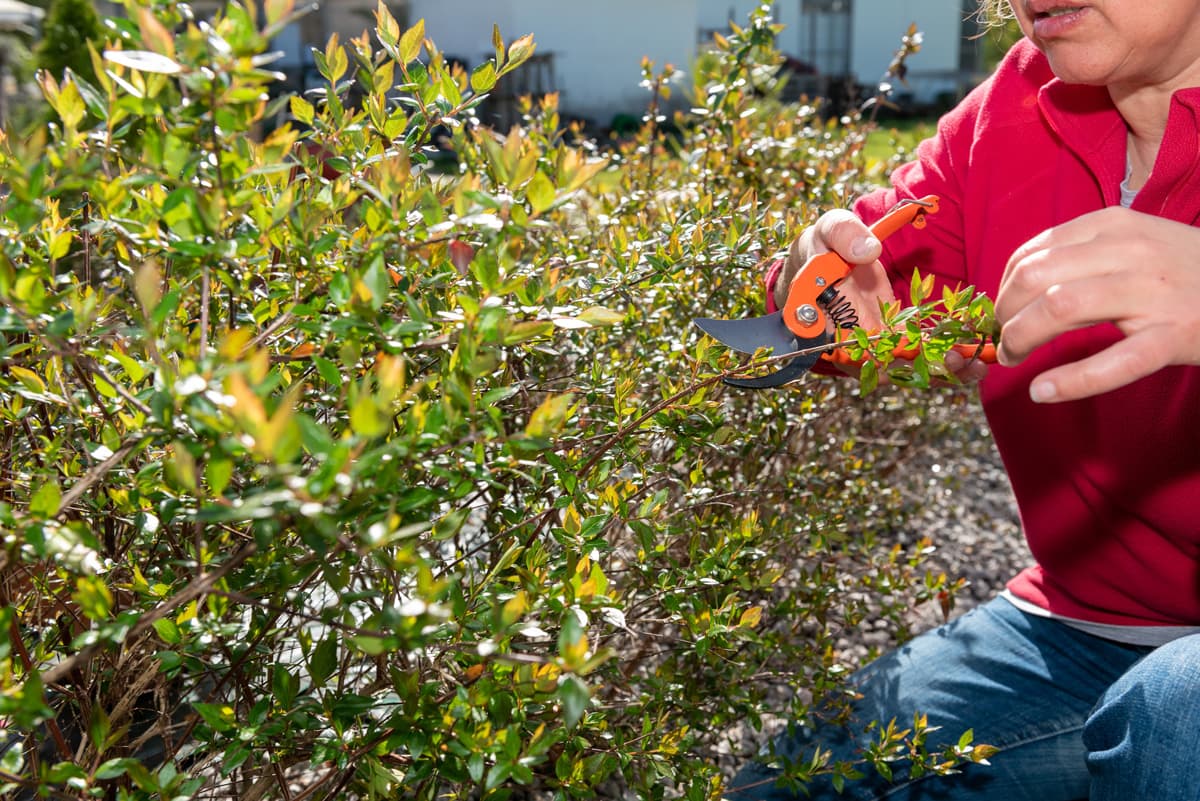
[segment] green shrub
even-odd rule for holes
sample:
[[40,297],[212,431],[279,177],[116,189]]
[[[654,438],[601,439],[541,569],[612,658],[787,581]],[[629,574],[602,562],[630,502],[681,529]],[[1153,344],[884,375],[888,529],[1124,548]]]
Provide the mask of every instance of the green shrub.
[[[834,644],[867,617],[889,619],[902,637],[909,608],[957,586],[920,568],[925,542],[906,552],[889,541],[903,513],[891,488],[926,406],[891,393],[860,401],[851,385],[814,379],[785,391],[748,395],[724,390],[718,379],[741,365],[689,326],[693,316],[758,313],[762,264],[815,216],[862,188],[861,130],[821,124],[813,111],[772,101],[773,29],[760,11],[694,77],[694,112],[675,141],[657,137],[674,72],[645,65],[652,94],[647,121],[635,139],[604,155],[560,129],[554,97],[527,107],[527,125],[497,134],[471,120],[495,82],[533,53],[533,39],[495,40],[495,59],[468,74],[446,64],[419,24],[404,32],[380,4],[376,47],[364,38],[315,53],[326,90],[285,100],[296,123],[258,135],[274,114],[266,41],[293,16],[292,0],[267,0],[264,20],[234,2],[208,27],[191,22],[173,2],[121,24],[122,48],[96,57],[95,78],[42,79],[57,122],[0,144],[0,525],[4,533],[0,713],[26,745],[0,759],[6,788],[123,798],[502,797],[529,792],[580,798],[624,787],[642,797],[709,798],[720,791],[719,753],[749,754],[766,710],[803,719],[815,697],[838,698],[848,665]],[[449,125],[462,170],[431,171],[424,148],[435,125]],[[875,763],[921,748],[920,727],[883,729]],[[817,760],[794,771],[854,773]]]
[[48,71],[57,80],[62,80],[65,70],[70,69],[76,74],[94,82],[95,77],[87,45],[91,42],[94,46],[103,40],[102,27],[91,0],[53,0],[42,26],[42,37],[36,49],[37,68]]

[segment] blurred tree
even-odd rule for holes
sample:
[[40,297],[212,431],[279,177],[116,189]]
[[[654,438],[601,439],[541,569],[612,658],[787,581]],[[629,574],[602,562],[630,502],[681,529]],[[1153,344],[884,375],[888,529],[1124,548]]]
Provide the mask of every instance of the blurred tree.
[[53,0],[43,25],[43,37],[36,50],[37,67],[47,70],[59,81],[67,67],[90,82],[95,82],[95,74],[85,42],[97,42],[103,38],[101,23],[91,0]]

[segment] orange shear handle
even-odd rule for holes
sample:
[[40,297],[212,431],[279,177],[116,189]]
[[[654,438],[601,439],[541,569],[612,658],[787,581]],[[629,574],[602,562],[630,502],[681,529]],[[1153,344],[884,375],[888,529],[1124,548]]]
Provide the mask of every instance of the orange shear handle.
[[[791,332],[804,339],[814,339],[826,331],[827,313],[817,301],[818,296],[851,273],[853,266],[833,251],[815,255],[806,262],[792,282],[783,309],[783,321]],[[880,242],[910,223],[917,228],[925,227],[925,214],[936,213],[938,209],[938,196],[931,195],[918,199],[903,200],[869,229]]]

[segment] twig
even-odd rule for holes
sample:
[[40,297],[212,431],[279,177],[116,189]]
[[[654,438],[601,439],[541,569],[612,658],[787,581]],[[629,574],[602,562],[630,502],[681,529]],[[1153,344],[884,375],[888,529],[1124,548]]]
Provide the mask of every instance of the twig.
[[[152,626],[158,620],[164,618],[176,609],[209,593],[214,585],[256,552],[257,546],[252,542],[248,542],[215,571],[198,576],[176,595],[159,606],[142,615],[130,629],[125,638],[131,640]],[[50,668],[40,675],[44,684],[55,683],[88,660],[104,647],[105,643],[94,643]]]

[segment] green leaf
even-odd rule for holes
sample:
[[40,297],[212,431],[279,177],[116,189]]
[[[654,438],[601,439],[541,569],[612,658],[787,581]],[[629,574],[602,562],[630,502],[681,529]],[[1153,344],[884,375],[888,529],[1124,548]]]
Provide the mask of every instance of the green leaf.
[[859,393],[862,398],[870,394],[877,388],[879,380],[879,374],[877,365],[874,361],[868,360],[862,364],[860,369],[859,384]]
[[216,457],[209,460],[205,467],[205,476],[210,490],[214,496],[221,496],[230,483],[235,465],[231,459]]
[[57,481],[53,478],[48,478],[40,485],[31,498],[29,506],[30,514],[37,518],[44,519],[53,518],[58,512],[60,507],[62,494]]
[[471,513],[469,508],[464,508],[451,511],[437,521],[433,528],[432,535],[434,540],[444,540],[454,536],[460,531]]
[[336,364],[332,361],[321,356],[313,356],[313,362],[319,374],[324,381],[334,387],[339,386],[342,382],[341,374]]
[[275,704],[281,709],[290,710],[298,693],[299,687],[299,677],[291,672],[283,664],[275,664],[272,673],[272,690]]
[[580,678],[573,674],[565,674],[559,684],[557,694],[562,710],[565,724],[568,729],[574,728],[585,712],[590,701],[590,693],[587,684]]
[[235,728],[236,716],[234,709],[227,705],[211,703],[194,703],[193,707],[200,716],[215,732],[228,732]]
[[338,666],[338,639],[332,634],[322,639],[314,649],[308,665],[310,677],[315,688],[323,687]]
[[131,757],[123,757],[120,759],[110,759],[97,768],[94,776],[101,781],[106,781],[111,778],[119,778],[134,766],[140,767],[138,760]]
[[161,618],[154,621],[154,628],[163,642],[169,645],[178,645],[182,640],[182,633],[177,623],[173,620],[169,618]]
[[494,65],[491,61],[487,61],[472,71],[470,82],[472,89],[478,94],[483,94],[488,92],[497,84],[497,73]]

